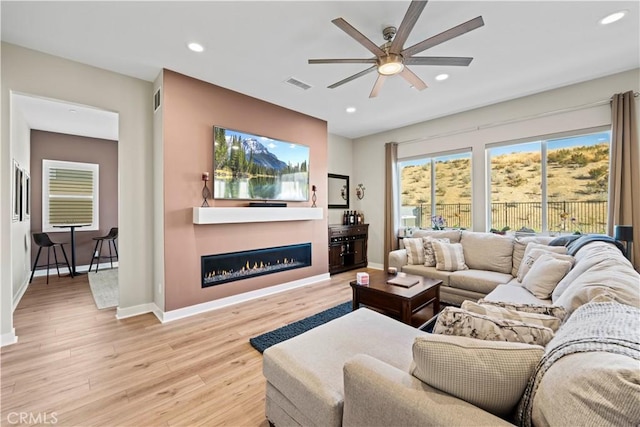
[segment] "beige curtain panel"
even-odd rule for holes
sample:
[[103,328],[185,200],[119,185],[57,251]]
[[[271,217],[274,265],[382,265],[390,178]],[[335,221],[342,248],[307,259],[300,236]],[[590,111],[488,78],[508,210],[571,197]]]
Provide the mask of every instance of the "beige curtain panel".
[[636,270],[640,270],[640,147],[638,137],[638,118],[635,105],[636,95],[631,91],[620,94],[615,94],[612,99],[612,137],[610,163],[610,179],[608,225],[608,234],[613,236],[615,225],[629,225],[633,227],[633,241],[631,259]]
[[388,255],[390,252],[398,248],[397,237],[398,205],[396,202],[397,198],[397,181],[398,177],[397,172],[397,150],[398,144],[394,142],[385,144],[385,211],[384,234],[384,268],[386,272],[389,266]]

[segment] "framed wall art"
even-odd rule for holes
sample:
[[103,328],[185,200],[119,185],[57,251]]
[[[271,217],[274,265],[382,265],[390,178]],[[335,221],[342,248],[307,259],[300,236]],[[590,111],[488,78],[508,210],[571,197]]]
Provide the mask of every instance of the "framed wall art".
[[18,163],[14,158],[13,163],[13,174],[12,197],[12,221],[16,222],[21,220],[22,206],[22,171]]
[[21,220],[26,220],[30,218],[31,189],[30,177],[29,173],[25,170],[23,170],[22,193],[22,207],[21,214],[22,212]]

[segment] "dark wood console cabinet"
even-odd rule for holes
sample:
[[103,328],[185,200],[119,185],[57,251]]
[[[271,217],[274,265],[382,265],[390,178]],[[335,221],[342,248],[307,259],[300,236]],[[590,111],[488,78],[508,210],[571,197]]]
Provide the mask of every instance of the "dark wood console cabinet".
[[366,267],[368,263],[367,256],[368,228],[369,224],[363,224],[359,225],[330,225],[328,230],[329,234],[329,273],[332,274],[357,268]]

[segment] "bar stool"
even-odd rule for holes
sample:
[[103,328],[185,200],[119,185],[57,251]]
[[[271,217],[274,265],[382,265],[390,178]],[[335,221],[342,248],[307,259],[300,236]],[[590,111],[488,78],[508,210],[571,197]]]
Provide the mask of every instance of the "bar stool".
[[[100,259],[103,258],[109,259],[111,263],[111,268],[113,268],[113,259],[118,260],[118,254],[116,245],[115,240],[118,236],[118,228],[114,226],[107,235],[93,238],[96,242],[93,253],[89,269],[90,273],[95,258],[97,260],[96,265],[96,273],[98,272]],[[104,241],[108,241],[109,256],[102,256],[101,253],[102,249],[102,245]],[[115,252],[115,255],[113,255],[111,249],[111,244]]]
[[[34,233],[33,238],[35,242],[39,247],[33,267],[29,282],[31,284],[35,271],[37,267],[43,267],[46,265],[37,265],[43,247],[47,247],[47,279],[46,283],[49,283],[49,266],[55,266],[59,277],[60,277],[59,266],[67,266],[71,277],[74,277],[73,272],[69,263],[64,247],[64,243],[58,243],[52,242],[47,233]],[[64,256],[65,262],[66,263],[58,262],[57,256],[56,247],[60,247]],[[50,252],[52,248],[53,250],[55,263],[50,263]]]

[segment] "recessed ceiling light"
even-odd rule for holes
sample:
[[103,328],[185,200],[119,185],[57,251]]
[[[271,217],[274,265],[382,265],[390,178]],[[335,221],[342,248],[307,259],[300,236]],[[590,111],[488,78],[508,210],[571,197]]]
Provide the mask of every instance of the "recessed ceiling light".
[[623,10],[610,14],[599,21],[600,24],[605,25],[613,23],[621,19],[627,14],[627,10]]
[[188,48],[193,51],[196,52],[202,52],[204,51],[204,47],[197,43],[193,42],[188,44]]
[[449,75],[447,74],[440,74],[435,77],[435,78],[437,81],[441,81],[445,80],[449,78]]
[[350,114],[354,113],[356,112],[356,108],[352,106],[348,107],[347,107],[345,111]]
[[76,113],[77,111],[78,110],[72,109],[67,110],[71,113]]

